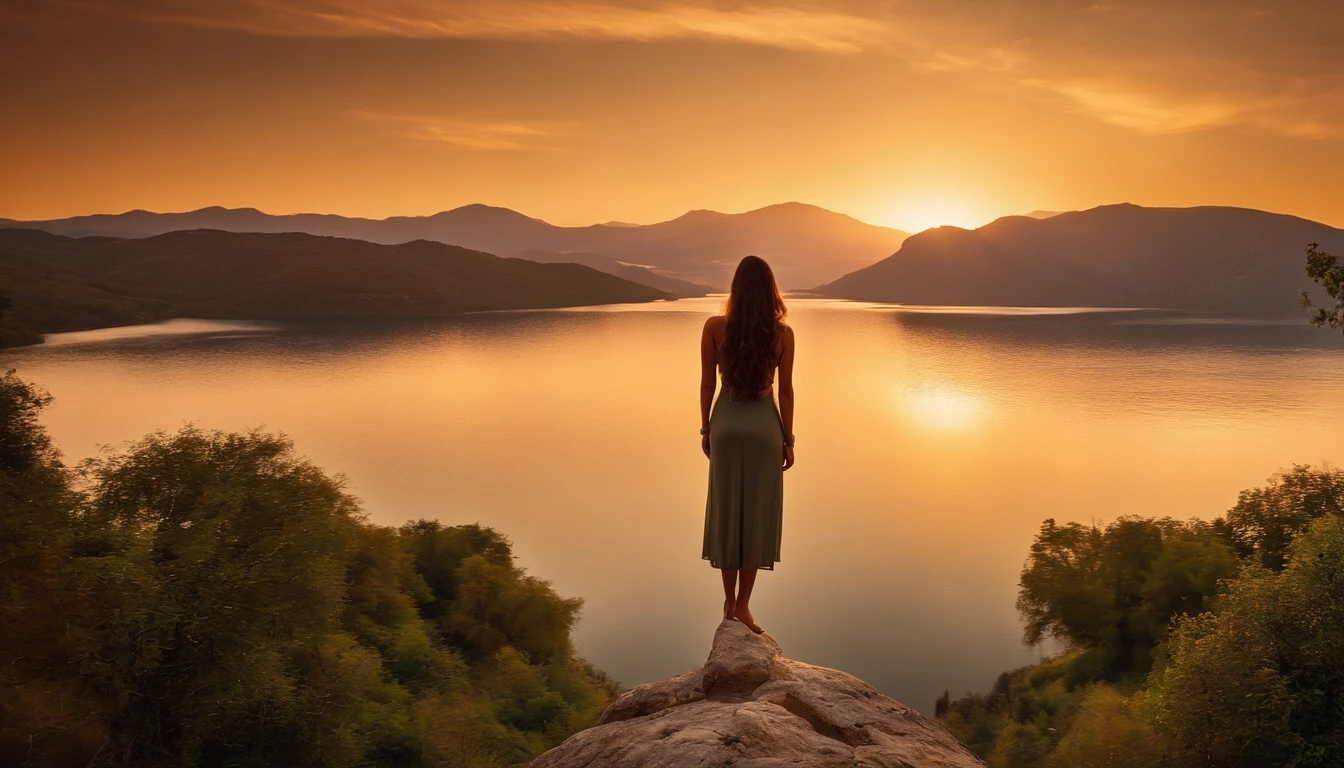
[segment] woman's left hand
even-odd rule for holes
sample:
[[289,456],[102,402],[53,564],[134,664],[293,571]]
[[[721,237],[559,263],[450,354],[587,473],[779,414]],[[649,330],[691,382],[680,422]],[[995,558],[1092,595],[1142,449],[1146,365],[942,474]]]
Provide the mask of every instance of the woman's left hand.
[[702,435],[702,450],[707,458],[710,458],[711,452],[710,443],[710,439],[709,435]]
[[783,470],[787,470],[794,465],[795,461],[794,454],[794,447],[786,445],[783,450],[783,464],[782,466]]

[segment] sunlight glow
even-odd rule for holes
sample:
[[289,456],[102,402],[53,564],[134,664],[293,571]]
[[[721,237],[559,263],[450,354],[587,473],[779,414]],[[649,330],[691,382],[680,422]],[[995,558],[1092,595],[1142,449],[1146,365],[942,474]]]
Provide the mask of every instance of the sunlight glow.
[[904,393],[904,409],[912,420],[925,427],[943,430],[958,430],[972,427],[978,424],[985,410],[985,404],[981,398],[971,393],[932,387]]
[[993,217],[987,214],[977,206],[955,198],[918,198],[905,201],[896,205],[890,218],[892,225],[914,234],[929,228],[948,225],[969,229],[973,229],[989,222]]

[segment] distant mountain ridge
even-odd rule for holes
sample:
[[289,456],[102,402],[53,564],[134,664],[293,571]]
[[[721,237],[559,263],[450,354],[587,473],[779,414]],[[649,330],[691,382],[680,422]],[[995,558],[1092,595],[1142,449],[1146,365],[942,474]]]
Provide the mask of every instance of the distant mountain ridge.
[[1150,208],[1120,203],[1038,219],[1026,216],[1006,216],[975,230],[941,227],[913,235],[892,256],[815,289],[816,293],[841,298],[911,304],[952,305],[1141,307],[1230,311],[1297,310],[1300,291],[1315,289],[1304,273],[1303,246],[1312,241],[1331,251],[1344,251],[1344,230],[1293,216],[1229,207]]
[[614,261],[643,266],[656,275],[717,290],[725,290],[740,257],[755,253],[771,262],[782,288],[802,288],[831,280],[887,256],[908,236],[906,232],[864,223],[845,215],[801,203],[785,203],[738,214],[697,210],[668,221],[648,225],[600,224],[583,227],[559,227],[506,208],[474,204],[423,217],[398,216],[380,220],[323,214],[270,215],[251,208],[232,209],[211,207],[183,213],[155,213],[142,210],[40,221],[0,220],[0,227],[22,227],[75,237],[98,236],[141,238],[180,230],[207,229],[236,232],[294,232],[357,239],[385,245],[428,239],[503,256],[546,254],[547,262],[565,254],[585,254],[596,267],[595,255],[612,259],[597,268],[632,279],[637,273],[617,270]]
[[299,233],[235,233],[212,230],[185,230],[144,238],[89,237],[76,239],[36,230],[0,228],[0,294],[12,299],[12,306],[0,320],[0,337],[19,339],[26,333],[105,327],[184,317],[245,319],[350,316],[434,316],[476,311],[545,308],[651,301],[668,298],[668,293],[573,263],[547,264],[497,256],[425,240],[393,245]]

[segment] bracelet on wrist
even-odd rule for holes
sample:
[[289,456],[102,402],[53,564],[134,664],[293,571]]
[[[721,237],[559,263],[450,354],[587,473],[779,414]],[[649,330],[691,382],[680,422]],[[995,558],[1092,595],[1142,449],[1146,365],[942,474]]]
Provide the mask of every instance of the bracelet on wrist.
[[784,443],[785,447],[792,448],[795,444],[795,437],[792,435],[790,435],[785,438]]
[[710,427],[706,426],[701,428],[699,432],[700,436],[706,436],[710,434]]

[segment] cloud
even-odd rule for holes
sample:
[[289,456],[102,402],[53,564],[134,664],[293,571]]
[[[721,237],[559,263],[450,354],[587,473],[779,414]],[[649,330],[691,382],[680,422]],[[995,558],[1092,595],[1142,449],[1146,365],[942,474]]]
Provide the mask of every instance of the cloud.
[[[699,40],[807,52],[861,56],[875,68],[904,66],[916,75],[965,79],[972,87],[1002,91],[1139,132],[1161,134],[1231,128],[1299,138],[1344,139],[1344,68],[1338,64],[1338,40],[1344,37],[1344,17],[1334,0],[1129,0],[998,0],[974,3],[921,0],[191,0],[63,0],[71,5],[149,22],[228,30],[270,37],[457,39],[563,42]],[[515,141],[501,128],[497,143]],[[444,133],[455,138],[460,131],[449,126]]]
[[972,59],[957,55],[944,51],[936,51],[929,57],[912,61],[910,66],[917,71],[928,73],[960,71],[979,67],[977,62]]
[[1238,122],[1242,108],[1234,103],[1218,99],[1164,101],[1153,95],[1122,86],[1118,87],[1105,83],[1065,80],[1057,81],[1035,78],[1022,78],[1021,84],[1045,89],[1070,101],[1076,109],[1106,122],[1148,133],[1175,133],[1229,125]]
[[824,9],[766,3],[728,7],[688,2],[653,5],[598,1],[534,0],[395,0],[206,0],[193,4],[159,0],[73,0],[81,6],[152,22],[238,31],[263,36],[314,38],[381,38],[531,40],[582,39],[647,41],[697,39],[742,43],[796,50],[854,54],[882,41],[886,25],[875,18]]
[[1140,85],[1125,85],[1100,81],[1070,80],[1054,81],[1026,78],[1020,81],[1024,85],[1042,88],[1067,99],[1075,109],[1105,122],[1151,134],[1168,134],[1229,127],[1245,127],[1262,132],[1297,138],[1320,139],[1337,138],[1344,134],[1344,126],[1313,114],[1344,99],[1344,90],[1311,96],[1238,94],[1163,94],[1151,89],[1145,93]]
[[1297,138],[1344,139],[1344,67],[1337,64],[1337,40],[1344,35],[1344,15],[1329,3],[1312,0],[1283,0],[1273,3],[1250,0],[1174,0],[1098,3],[1079,0],[1007,0],[971,8],[964,4],[924,5],[927,14],[902,26],[925,46],[910,58],[910,66],[917,72],[966,78],[976,86],[1053,100],[1060,108],[1146,134],[1165,134],[1229,128]]
[[458,117],[397,115],[358,110],[353,116],[385,125],[391,134],[410,141],[446,145],[461,149],[487,151],[554,151],[564,149],[553,141],[570,133],[575,126],[570,123],[517,121],[513,120],[469,119]]

